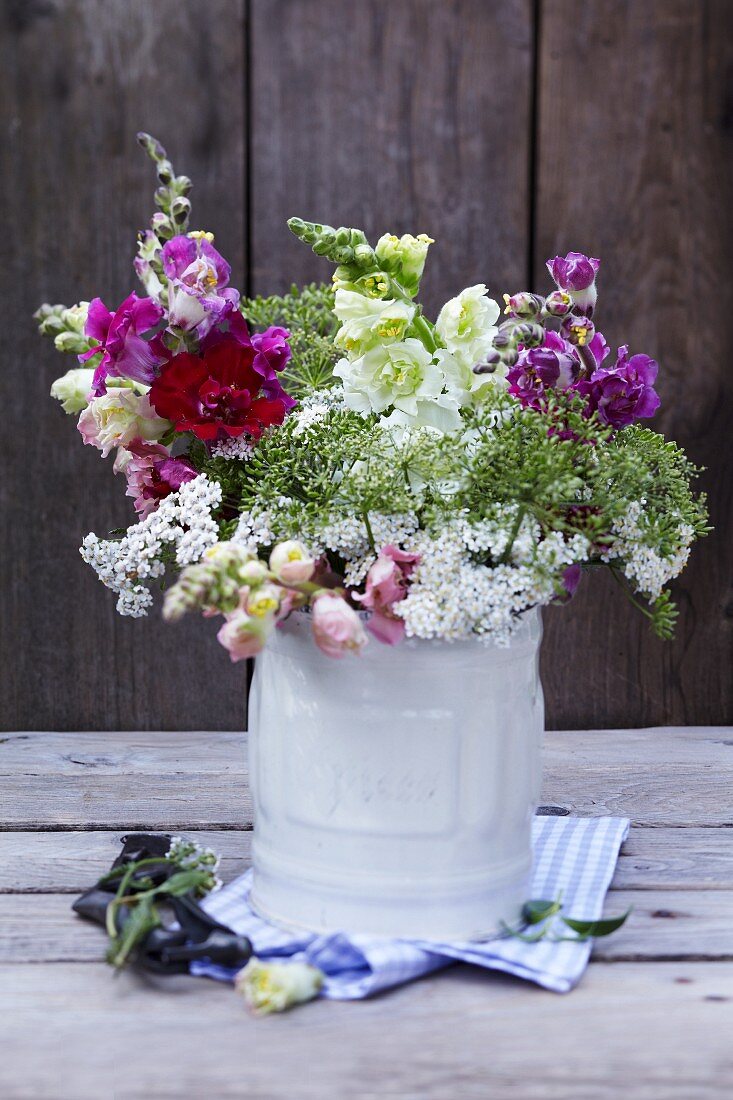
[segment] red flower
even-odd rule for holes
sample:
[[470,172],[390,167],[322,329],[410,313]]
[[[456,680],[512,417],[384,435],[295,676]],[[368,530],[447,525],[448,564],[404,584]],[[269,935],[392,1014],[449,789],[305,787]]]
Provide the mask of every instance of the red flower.
[[250,343],[242,343],[228,335],[200,356],[182,352],[164,364],[160,374],[152,383],[149,395],[150,401],[159,415],[173,422],[177,431],[191,431],[200,439],[208,441],[247,434],[258,439],[264,428],[282,423],[288,409],[296,404],[275,378],[267,379],[252,366],[258,352]]

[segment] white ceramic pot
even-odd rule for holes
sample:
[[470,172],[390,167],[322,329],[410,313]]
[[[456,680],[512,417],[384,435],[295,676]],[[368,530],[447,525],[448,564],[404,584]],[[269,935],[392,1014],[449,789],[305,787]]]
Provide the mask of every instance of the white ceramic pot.
[[360,657],[326,658],[313,643],[307,614],[291,615],[257,659],[250,698],[250,770],[255,813],[253,905],[261,915],[290,928],[434,939],[475,939],[495,934],[500,922],[515,920],[527,895],[531,861],[530,828],[540,789],[543,700],[538,668],[542,618],[537,610],[527,614],[507,650],[473,640],[454,643],[411,641],[389,648],[372,639]]

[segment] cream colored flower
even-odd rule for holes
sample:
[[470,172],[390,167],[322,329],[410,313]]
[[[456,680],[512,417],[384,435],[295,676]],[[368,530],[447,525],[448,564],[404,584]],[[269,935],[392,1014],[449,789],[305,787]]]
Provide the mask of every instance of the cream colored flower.
[[477,284],[463,290],[458,296],[445,303],[440,312],[436,325],[436,330],[447,349],[464,368],[470,370],[484,359],[490,349],[497,331],[496,322],[500,314],[500,306],[492,299],[488,298],[486,284]]
[[380,413],[392,406],[410,415],[416,415],[418,400],[426,398],[437,398],[443,389],[444,379],[441,369],[432,361],[432,357],[420,340],[409,338],[399,343],[375,346],[354,361],[343,359],[336,364],[334,374],[343,380],[345,402],[349,408],[365,415],[371,412]]
[[85,444],[97,446],[102,452],[103,457],[107,456],[113,447],[125,445],[135,439],[155,441],[161,438],[172,426],[169,421],[159,418],[151,406],[147,395],[140,395],[127,388],[110,388],[107,393],[94,399],[82,412],[77,425]]
[[352,359],[358,357],[376,343],[388,343],[402,340],[415,312],[415,307],[409,303],[390,299],[386,300],[371,298],[351,290],[336,289],[334,312],[342,324],[334,339],[336,345],[343,348]]
[[306,1002],[316,997],[323,984],[323,974],[319,969],[301,962],[265,962],[253,957],[235,977],[235,989],[258,1016],[283,1011],[291,1006]]
[[416,293],[423,271],[429,246],[434,240],[425,234],[420,234],[416,237],[411,234],[405,234],[398,238],[395,234],[384,234],[377,243],[375,250],[377,258],[386,270],[399,272],[406,290],[412,295]]
[[87,368],[73,368],[53,383],[50,392],[51,396],[59,400],[66,414],[73,414],[78,413],[85,409],[89,403],[88,399],[91,389],[94,370]]

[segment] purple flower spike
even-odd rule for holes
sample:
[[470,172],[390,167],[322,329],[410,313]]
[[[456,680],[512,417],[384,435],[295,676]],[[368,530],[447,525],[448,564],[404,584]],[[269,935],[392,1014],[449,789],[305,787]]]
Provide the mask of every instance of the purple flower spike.
[[169,323],[186,331],[195,331],[199,337],[205,336],[214,325],[225,320],[239,303],[239,291],[228,287],[231,270],[230,266],[213,246],[205,234],[178,235],[165,244],[162,254],[163,269],[169,282]]
[[126,378],[149,385],[156,375],[158,366],[167,358],[167,352],[159,335],[145,338],[158,324],[163,316],[163,307],[149,298],[140,298],[133,292],[112,314],[98,297],[90,303],[84,334],[98,341],[98,345],[78,357],[81,363],[102,352],[102,359],[97,367],[93,378],[92,391],[96,397],[106,393],[106,378],[110,376]]
[[590,315],[597,301],[597,290],[595,284],[596,275],[600,265],[600,260],[577,252],[570,252],[564,257],[558,256],[545,262],[551,276],[559,289],[567,292],[571,297],[576,307]]

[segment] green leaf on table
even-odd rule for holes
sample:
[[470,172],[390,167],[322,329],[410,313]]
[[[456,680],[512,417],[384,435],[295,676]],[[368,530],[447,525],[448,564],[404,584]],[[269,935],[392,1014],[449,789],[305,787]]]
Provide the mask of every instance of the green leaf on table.
[[619,929],[625,922],[632,911],[631,906],[625,913],[618,917],[588,921],[578,920],[566,917],[560,917],[564,924],[577,933],[577,937],[566,937],[564,938],[576,942],[582,942],[591,938],[597,938],[609,935]]
[[528,900],[522,907],[522,919],[528,925],[533,925],[538,924],[546,920],[550,917],[560,912],[562,907],[560,898],[553,901],[538,899]]

